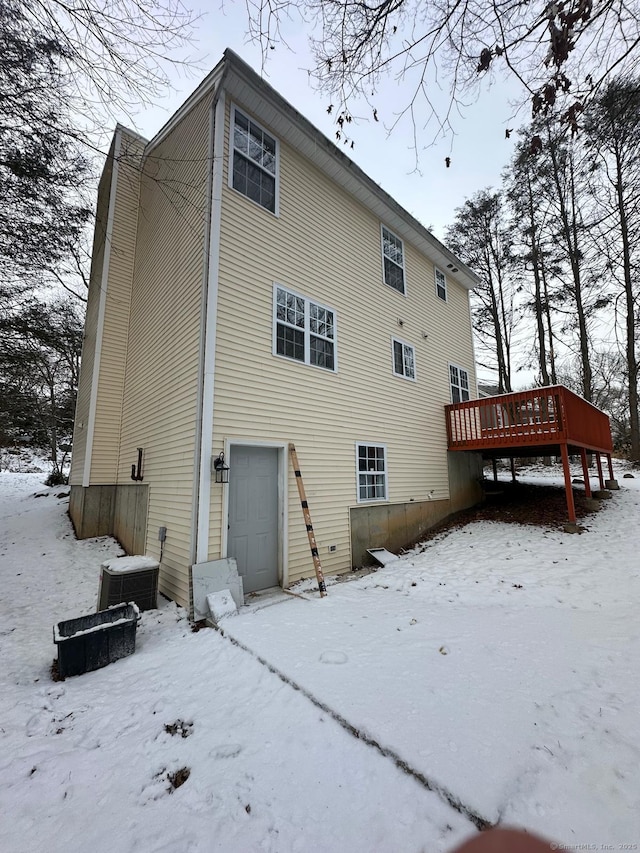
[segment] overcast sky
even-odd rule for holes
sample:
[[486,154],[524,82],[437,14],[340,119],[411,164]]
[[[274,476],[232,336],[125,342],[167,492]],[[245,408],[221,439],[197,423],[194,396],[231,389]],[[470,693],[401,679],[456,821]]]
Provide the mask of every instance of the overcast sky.
[[[418,172],[415,167],[411,125],[405,121],[389,136],[386,129],[394,120],[400,105],[406,105],[409,90],[393,80],[386,80],[374,101],[381,121],[373,121],[370,107],[364,104],[351,108],[363,117],[349,130],[355,145],[345,151],[361,168],[440,239],[444,238],[444,229],[452,222],[455,209],[477,190],[499,184],[501,171],[512,154],[515,134],[510,140],[505,140],[505,127],[516,127],[526,119],[526,109],[515,118],[512,102],[517,95],[516,90],[498,82],[455,120],[457,135],[432,144],[434,129],[427,129],[422,135]],[[221,58],[228,46],[259,73],[262,62],[260,47],[248,41],[245,3],[226,3],[223,10],[205,13],[200,22],[196,50],[201,60],[200,71],[189,77],[183,74],[174,76],[175,91],[156,108],[143,111],[135,119],[136,129],[147,138],[151,138]],[[328,98],[312,89],[306,69],[313,65],[307,46],[307,31],[303,25],[293,22],[286,32],[287,40],[294,52],[281,45],[271,52],[263,74],[271,85],[330,139],[335,140],[336,127],[332,117],[327,114]],[[450,169],[445,166],[445,157],[451,157]],[[433,98],[439,98],[438,88],[433,87]]]

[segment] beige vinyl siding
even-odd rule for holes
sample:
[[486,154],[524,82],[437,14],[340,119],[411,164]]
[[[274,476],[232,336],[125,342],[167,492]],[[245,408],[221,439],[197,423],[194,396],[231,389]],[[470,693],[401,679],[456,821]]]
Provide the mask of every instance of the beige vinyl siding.
[[[280,193],[278,218],[225,185],[223,197],[213,443],[214,455],[223,447],[224,440],[245,438],[295,443],[325,571],[349,569],[349,507],[357,504],[355,442],[386,444],[389,503],[448,498],[448,485],[444,405],[449,402],[448,363],[454,360],[474,375],[467,291],[448,277],[449,301],[445,304],[435,296],[433,264],[405,242],[406,297],[383,283],[380,220],[280,140]],[[338,372],[334,373],[272,355],[273,299],[274,281],[336,311]],[[289,554],[289,582],[313,571],[296,485],[288,462]],[[392,374],[391,337],[400,338],[415,348],[417,382],[409,382]],[[221,553],[222,488],[212,485],[210,559]],[[327,551],[335,543],[335,554]]]
[[107,161],[99,182],[89,287],[83,342],[80,373],[74,423],[73,448],[70,476],[70,485],[82,485],[86,454],[89,416],[93,375],[96,353],[96,344],[104,259],[109,204],[112,185],[113,162],[110,157]]
[[140,178],[140,164],[144,141],[120,128],[121,141],[116,173],[117,177],[112,188],[115,193],[112,230],[110,243],[106,248],[109,254],[107,282],[101,286],[106,287],[103,331],[90,477],[90,484],[112,484],[116,482],[118,461],[129,317],[129,310],[136,245],[137,218]]
[[158,527],[168,527],[161,568],[161,591],[181,604],[189,606],[189,568],[191,561],[191,523],[195,476],[194,466],[204,257],[209,133],[209,98],[185,116],[145,159],[141,186],[136,264],[130,316],[118,483],[130,482],[131,465],[137,461],[137,447],[144,448],[143,471],[145,484],[150,485],[146,553],[159,557]]

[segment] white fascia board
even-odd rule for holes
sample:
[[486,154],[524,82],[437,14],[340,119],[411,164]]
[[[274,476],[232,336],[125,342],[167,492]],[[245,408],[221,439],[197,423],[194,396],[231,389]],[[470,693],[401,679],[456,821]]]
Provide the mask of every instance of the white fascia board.
[[186,115],[205,97],[213,91],[219,84],[224,72],[225,62],[223,58],[205,78],[195,90],[163,126],[160,130],[148,143],[144,152],[145,157],[166,138]]
[[113,227],[119,168],[119,161],[122,137],[121,128],[118,126],[114,134],[109,202],[100,288],[93,367],[89,407],[82,486],[87,488],[90,484],[90,478],[94,435],[101,360],[101,353],[104,328]]
[[136,131],[118,122],[116,125],[116,131],[120,131],[126,135],[130,137],[134,138],[138,140],[145,145],[149,144],[149,140],[145,137],[144,137]]

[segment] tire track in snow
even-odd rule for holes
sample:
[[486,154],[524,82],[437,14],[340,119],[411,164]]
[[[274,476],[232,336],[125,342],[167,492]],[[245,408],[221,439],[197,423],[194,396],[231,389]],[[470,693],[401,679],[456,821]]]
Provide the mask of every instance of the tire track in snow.
[[427,790],[435,794],[457,812],[465,817],[480,831],[490,829],[495,825],[463,802],[445,787],[433,781],[420,771],[414,768],[395,751],[380,744],[374,739],[358,729],[344,717],[334,710],[250,648],[238,640],[226,634],[223,628],[216,626],[216,630],[228,641],[250,655],[286,684],[303,695],[316,706],[332,718],[345,730],[357,739],[374,749],[385,758],[391,759],[400,770],[413,778]]

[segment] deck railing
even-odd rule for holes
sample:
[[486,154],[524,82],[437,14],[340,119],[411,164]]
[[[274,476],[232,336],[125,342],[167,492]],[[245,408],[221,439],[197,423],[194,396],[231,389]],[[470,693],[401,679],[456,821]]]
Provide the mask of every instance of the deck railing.
[[609,419],[606,414],[565,387],[557,385],[447,405],[445,408],[449,449],[470,450],[495,449],[520,446],[568,444],[608,453],[612,453],[612,446]]

